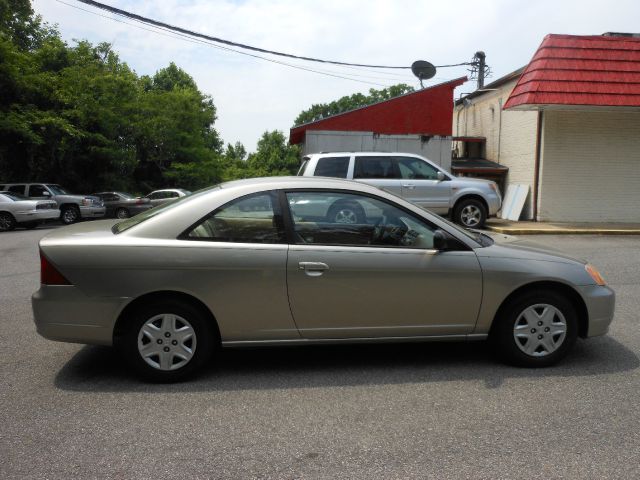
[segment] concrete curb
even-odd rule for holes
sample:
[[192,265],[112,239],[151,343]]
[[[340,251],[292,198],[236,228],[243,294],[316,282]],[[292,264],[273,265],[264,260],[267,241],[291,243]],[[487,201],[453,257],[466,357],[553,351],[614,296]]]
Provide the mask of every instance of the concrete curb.
[[539,235],[541,234],[556,235],[640,235],[640,229],[614,229],[592,228],[577,229],[569,228],[530,228],[508,227],[494,226],[486,225],[486,229],[493,232],[511,235]]

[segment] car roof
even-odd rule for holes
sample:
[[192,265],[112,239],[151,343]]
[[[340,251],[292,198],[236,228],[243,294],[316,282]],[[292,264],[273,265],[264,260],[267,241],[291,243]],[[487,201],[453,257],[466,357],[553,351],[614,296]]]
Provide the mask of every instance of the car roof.
[[366,156],[387,156],[391,155],[396,156],[407,156],[424,158],[420,155],[415,153],[395,151],[391,152],[373,151],[347,151],[329,152],[323,151],[325,152],[320,152],[312,153],[304,155],[304,157],[325,156],[349,156],[353,155]]

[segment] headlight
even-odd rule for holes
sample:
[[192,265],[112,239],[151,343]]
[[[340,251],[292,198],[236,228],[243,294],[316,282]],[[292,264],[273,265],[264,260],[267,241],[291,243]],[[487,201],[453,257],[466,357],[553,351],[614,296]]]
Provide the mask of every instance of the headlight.
[[585,269],[587,272],[591,277],[598,285],[602,286],[606,285],[605,281],[601,275],[595,267],[589,264],[585,264]]

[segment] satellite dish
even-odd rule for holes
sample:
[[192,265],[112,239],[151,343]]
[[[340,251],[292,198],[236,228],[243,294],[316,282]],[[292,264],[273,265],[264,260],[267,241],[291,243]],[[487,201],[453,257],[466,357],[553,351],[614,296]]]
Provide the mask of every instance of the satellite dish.
[[421,81],[430,79],[434,77],[436,73],[436,68],[432,63],[425,61],[419,60],[412,63],[411,69],[413,73],[420,81],[421,87],[423,86]]

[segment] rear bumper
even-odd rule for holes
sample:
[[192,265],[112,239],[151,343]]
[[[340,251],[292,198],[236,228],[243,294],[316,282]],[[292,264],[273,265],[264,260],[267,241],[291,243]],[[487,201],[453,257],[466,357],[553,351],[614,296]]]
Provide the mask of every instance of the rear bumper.
[[106,207],[84,206],[80,206],[80,213],[82,218],[101,218],[105,216],[106,211]]
[[606,334],[613,319],[615,307],[615,294],[613,290],[606,286],[591,285],[593,286],[586,286],[578,287],[581,295],[585,302],[588,313],[588,322],[587,337],[599,336]]
[[114,298],[110,297],[92,298],[87,296],[74,286],[55,286],[41,285],[40,289],[32,295],[32,306],[36,328],[38,333],[45,338],[57,341],[102,345],[112,345],[114,325],[120,312],[129,299],[118,297]]

